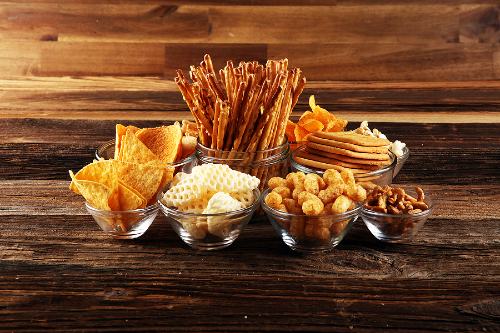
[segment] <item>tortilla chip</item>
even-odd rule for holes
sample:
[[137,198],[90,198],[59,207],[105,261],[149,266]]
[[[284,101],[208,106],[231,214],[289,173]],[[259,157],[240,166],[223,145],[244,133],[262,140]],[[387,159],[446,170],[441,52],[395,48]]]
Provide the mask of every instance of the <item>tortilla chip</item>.
[[344,130],[348,123],[348,121],[343,119],[337,118],[336,117],[333,121],[329,121],[327,127],[326,125],[325,131],[330,132],[339,132]]
[[168,163],[172,163],[179,159],[182,155],[182,132],[180,124],[177,123],[173,125],[151,128],[144,128],[136,133],[138,139],[142,142],[163,162]]
[[125,136],[123,137],[119,155],[119,160],[126,162],[137,163],[147,163],[158,159],[156,155],[143,143],[138,139],[131,129],[127,129]]
[[115,165],[118,178],[119,178],[120,182],[128,187],[133,189],[139,193],[145,200],[146,203],[153,197],[154,197],[163,180],[166,169],[163,163],[155,161],[145,164],[141,164],[119,161],[113,161]]
[[117,123],[116,128],[115,146],[114,157],[116,159],[118,159],[120,148],[121,150],[121,145],[123,136],[126,134],[127,129],[129,129],[134,133],[136,133],[139,129],[140,128],[131,125],[127,126],[122,125]]
[[103,184],[94,181],[82,180],[76,180],[75,178],[74,182],[78,190],[88,203],[94,208],[102,210],[111,210],[111,207],[109,205],[109,199],[113,194],[113,190]]
[[[116,180],[117,182],[113,161],[109,160],[100,160],[87,165],[79,171],[72,177],[72,181],[70,185],[70,189],[75,193],[80,194],[78,189],[74,183],[74,180],[83,180],[92,181],[96,182],[101,183],[112,189],[116,186]],[[72,173],[70,171],[70,176]]]
[[134,210],[140,208],[144,208],[147,202],[144,197],[143,197],[137,192],[132,189],[119,181],[118,186],[119,210],[123,211],[130,210]]

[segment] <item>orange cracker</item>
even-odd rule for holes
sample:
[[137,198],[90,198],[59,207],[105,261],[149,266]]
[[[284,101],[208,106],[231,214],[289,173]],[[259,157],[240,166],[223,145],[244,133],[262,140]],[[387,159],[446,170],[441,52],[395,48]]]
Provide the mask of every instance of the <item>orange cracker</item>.
[[335,158],[324,156],[321,151],[317,151],[313,152],[308,149],[300,152],[296,155],[312,160],[315,160],[319,162],[341,166],[345,168],[359,169],[370,171],[378,170],[382,166],[354,163],[352,163],[339,160]]
[[368,165],[374,165],[379,167],[383,167],[392,163],[392,161],[390,160],[383,161],[379,160],[361,159],[352,158],[347,156],[332,153],[324,152],[326,151],[317,150],[308,146],[307,151],[313,154],[322,156],[349,163]]
[[320,138],[322,137],[315,136],[315,134],[308,135],[308,141],[330,146],[334,147],[348,150],[356,152],[374,153],[387,154],[389,148],[385,147],[369,147],[356,145],[354,144],[341,142],[328,139]]
[[314,149],[323,151],[339,155],[343,155],[349,157],[357,159],[363,159],[374,160],[385,161],[390,160],[389,154],[381,154],[369,153],[355,152],[348,150],[325,145],[312,142],[307,142],[307,146]]
[[321,138],[332,140],[339,142],[349,143],[351,144],[368,147],[377,147],[388,146],[391,142],[386,139],[377,138],[364,135],[352,132],[315,132],[314,135]]
[[[304,157],[299,156],[295,156],[295,161],[303,165],[317,169],[327,170],[328,169],[334,169],[340,172],[341,171],[345,169],[350,169],[338,165],[325,163],[314,160],[308,159]],[[367,171],[368,170],[355,169],[351,169],[354,174],[366,173]]]

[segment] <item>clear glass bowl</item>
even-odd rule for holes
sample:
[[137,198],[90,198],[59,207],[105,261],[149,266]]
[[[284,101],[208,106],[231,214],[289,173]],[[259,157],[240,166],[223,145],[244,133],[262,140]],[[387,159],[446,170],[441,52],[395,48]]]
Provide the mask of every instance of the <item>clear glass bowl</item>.
[[[197,160],[195,154],[191,155],[173,163],[166,163],[167,165],[175,168],[174,174],[179,172],[190,173],[193,167],[197,165]],[[95,154],[96,159],[114,159],[115,143],[115,139],[108,141],[103,144],[96,149]]]
[[260,183],[259,187],[261,190],[267,186],[267,181],[274,176],[285,177],[289,170],[289,159],[290,147],[287,140],[281,145],[270,149],[252,152],[247,152],[225,151],[208,148],[198,143],[196,149],[196,156],[201,163],[227,164],[233,169],[245,173],[252,175],[260,179]]
[[[426,197],[424,201],[430,208],[417,214],[399,214],[397,215],[378,212],[362,207],[360,215],[369,230],[377,239],[381,241],[394,243],[403,242],[410,240],[416,235],[431,215],[433,210],[433,203],[426,190]],[[405,192],[415,197],[417,196],[414,190],[405,188]]]
[[[398,162],[398,160],[392,152],[388,152],[391,158],[391,164],[380,169],[360,174],[354,174],[357,183],[367,188],[372,188],[377,185],[382,186],[391,184],[393,177],[395,168]],[[292,152],[291,157],[291,168],[293,172],[300,171],[306,174],[311,173],[315,173],[323,177],[324,169],[318,169],[303,165],[296,161],[295,158],[296,154],[301,152],[307,147],[304,145]]]
[[[261,204],[277,234],[281,237],[284,243],[291,249],[298,252],[314,252],[331,250],[341,242],[352,226],[358,217],[361,207],[359,204],[353,209],[342,214],[330,215],[313,216],[293,214],[279,211],[270,207],[262,200]],[[262,196],[264,198],[271,190],[267,189]]]
[[159,208],[157,203],[149,206],[143,209],[130,210],[126,211],[110,211],[97,209],[91,206],[86,201],[85,206],[87,210],[93,217],[102,230],[114,238],[119,239],[133,239],[142,236],[147,230],[153,222],[158,213]]
[[254,196],[254,201],[249,207],[239,210],[225,213],[211,214],[201,214],[181,212],[174,208],[168,207],[161,201],[162,193],[158,202],[161,210],[164,214],[174,230],[186,244],[195,249],[200,250],[218,250],[229,246],[238,238],[243,229],[251,219],[260,201],[260,191],[256,188],[253,192]]
[[408,147],[406,145],[403,149],[403,154],[401,157],[397,157],[397,163],[394,170],[393,178],[395,178],[407,160],[410,154],[410,151]]

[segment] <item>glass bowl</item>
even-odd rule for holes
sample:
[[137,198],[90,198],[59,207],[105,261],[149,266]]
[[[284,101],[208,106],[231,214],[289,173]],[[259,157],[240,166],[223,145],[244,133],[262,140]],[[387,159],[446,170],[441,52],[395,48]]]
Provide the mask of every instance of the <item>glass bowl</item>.
[[143,235],[153,222],[158,213],[159,209],[158,204],[156,203],[145,208],[125,211],[111,211],[96,209],[86,202],[85,206],[87,210],[93,217],[102,230],[117,239],[134,239]]
[[[166,163],[167,165],[175,168],[174,175],[179,172],[190,173],[193,167],[197,165],[197,159],[194,153],[178,161],[171,163]],[[103,144],[96,149],[95,154],[96,159],[114,159],[115,143],[115,139],[108,141]]]
[[[395,168],[398,162],[398,160],[395,155],[391,152],[388,153],[391,158],[391,164],[384,167],[380,169],[364,173],[353,174],[357,182],[361,185],[366,188],[372,188],[379,184],[379,186],[390,185],[392,181]],[[295,150],[291,155],[291,167],[293,172],[300,171],[306,174],[311,173],[315,173],[323,177],[324,169],[318,169],[301,164],[295,160],[296,154],[301,152],[305,150],[307,146],[303,145]]]
[[168,207],[162,202],[163,192],[158,201],[161,210],[164,214],[174,230],[186,244],[195,249],[200,250],[218,250],[229,246],[238,238],[243,229],[250,220],[260,201],[260,191],[256,188],[253,192],[254,196],[254,201],[249,207],[235,211],[225,213],[209,214],[202,214],[181,212],[174,208]]
[[410,151],[408,147],[406,145],[403,149],[403,155],[399,157],[397,157],[397,163],[394,169],[394,173],[393,178],[395,178],[407,160],[410,154]]
[[[359,204],[353,209],[342,214],[313,216],[293,214],[280,211],[268,206],[263,199],[261,204],[277,234],[281,237],[284,243],[291,249],[298,252],[314,252],[331,250],[341,242],[358,217],[361,206]],[[267,189],[262,196],[264,199],[271,190]]]
[[278,176],[285,177],[289,170],[289,159],[290,147],[286,138],[284,143],[276,147],[264,150],[260,150],[252,152],[245,152],[227,151],[212,149],[204,146],[199,142],[196,147],[196,153],[198,160],[202,163],[227,164],[233,169],[256,177],[260,179],[259,189],[262,190],[267,186],[267,182],[270,178]]
[[[362,207],[360,215],[369,230],[377,239],[381,241],[394,243],[403,242],[410,240],[416,235],[431,215],[433,210],[433,203],[426,190],[426,195],[424,202],[428,205],[428,209],[419,213],[413,214],[389,214],[375,211]],[[405,188],[405,192],[416,197],[416,194],[414,190]]]

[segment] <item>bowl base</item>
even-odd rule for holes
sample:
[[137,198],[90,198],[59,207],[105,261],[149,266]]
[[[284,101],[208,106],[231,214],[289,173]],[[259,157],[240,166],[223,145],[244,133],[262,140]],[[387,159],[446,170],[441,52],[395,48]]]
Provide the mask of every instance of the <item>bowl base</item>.
[[192,248],[197,250],[206,251],[219,250],[225,248],[229,246],[235,241],[236,237],[232,238],[231,238],[223,240],[219,242],[205,242],[188,239],[183,239],[184,242]]
[[291,237],[285,234],[281,236],[285,244],[292,250],[297,252],[306,253],[313,253],[330,251],[340,243],[340,240],[326,243],[319,243],[316,241],[297,241]]
[[145,233],[145,231],[142,231],[138,232],[120,233],[110,233],[111,237],[115,239],[133,239],[137,238],[141,236]]

